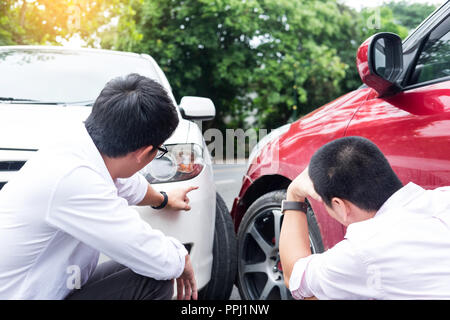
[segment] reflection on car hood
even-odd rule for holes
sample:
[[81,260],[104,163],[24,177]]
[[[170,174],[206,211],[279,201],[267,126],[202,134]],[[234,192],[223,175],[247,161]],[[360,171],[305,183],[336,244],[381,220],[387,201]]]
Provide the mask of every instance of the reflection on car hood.
[[[44,105],[22,104],[12,104],[6,103],[0,105],[0,148],[15,149],[31,149],[36,150],[50,143],[62,135],[66,135],[76,131],[75,127],[85,120],[91,112],[91,107],[81,106]],[[170,139],[165,143],[182,143],[186,142],[189,122],[181,120],[177,129]]]

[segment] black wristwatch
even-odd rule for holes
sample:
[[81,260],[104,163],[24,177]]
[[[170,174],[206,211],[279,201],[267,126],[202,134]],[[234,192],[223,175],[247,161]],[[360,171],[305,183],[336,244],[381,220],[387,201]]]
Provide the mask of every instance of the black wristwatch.
[[162,205],[156,206],[150,206],[154,209],[158,209],[156,210],[162,209],[167,205],[168,201],[168,197],[166,192],[162,191],[159,192],[164,196],[164,199],[162,203],[160,204]]
[[283,200],[281,206],[281,212],[284,214],[285,211],[288,210],[302,211],[303,213],[307,214],[308,205],[304,202],[292,201]]

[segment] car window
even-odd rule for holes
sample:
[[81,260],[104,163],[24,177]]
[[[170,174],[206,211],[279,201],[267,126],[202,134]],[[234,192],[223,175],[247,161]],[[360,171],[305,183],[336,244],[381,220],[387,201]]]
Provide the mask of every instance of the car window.
[[114,52],[102,51],[64,50],[48,49],[0,49],[0,96],[13,100],[30,100],[38,102],[51,102],[81,104],[89,104],[93,102],[107,82],[113,78],[131,73],[138,73],[160,82],[158,75],[150,61],[138,55],[119,54]]
[[420,54],[409,84],[416,84],[448,77],[450,76],[450,20],[448,16],[445,21],[438,26],[430,35],[425,44]]

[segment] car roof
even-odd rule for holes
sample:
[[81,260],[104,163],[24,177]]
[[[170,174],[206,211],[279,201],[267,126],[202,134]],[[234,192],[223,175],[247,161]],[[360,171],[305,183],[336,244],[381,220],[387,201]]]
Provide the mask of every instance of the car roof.
[[78,48],[58,46],[31,45],[14,45],[10,46],[0,46],[0,51],[5,50],[20,50],[43,51],[67,52],[86,53],[109,54],[120,55],[139,58],[143,58],[143,55],[131,52],[128,52],[111,50],[92,48]]

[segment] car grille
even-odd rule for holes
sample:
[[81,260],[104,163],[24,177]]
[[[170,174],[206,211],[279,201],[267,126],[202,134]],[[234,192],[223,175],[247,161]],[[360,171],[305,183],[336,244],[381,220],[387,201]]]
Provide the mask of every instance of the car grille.
[[[18,171],[22,168],[26,161],[0,161],[0,172],[9,172]],[[7,182],[0,182],[0,190],[4,187]]]

